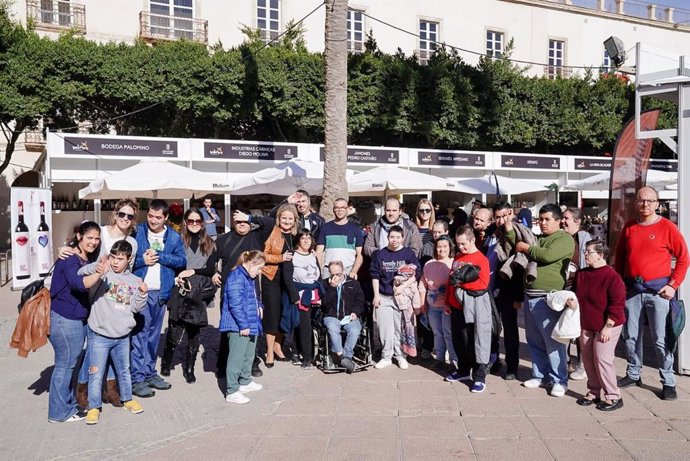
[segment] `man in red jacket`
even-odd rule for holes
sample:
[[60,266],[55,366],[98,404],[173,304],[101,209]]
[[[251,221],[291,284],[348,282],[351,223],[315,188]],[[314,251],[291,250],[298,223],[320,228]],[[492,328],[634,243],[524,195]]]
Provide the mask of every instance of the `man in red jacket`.
[[[674,358],[673,353],[666,345],[666,326],[670,308],[670,300],[674,298],[677,289],[684,279],[688,268],[688,249],[684,238],[674,223],[655,213],[659,205],[657,192],[652,187],[643,187],[637,192],[636,201],[638,219],[627,223],[622,231],[616,252],[615,269],[625,279],[627,292],[626,308],[628,312],[628,318],[622,335],[625,339],[628,361],[626,376],[619,380],[618,384],[620,388],[634,385],[641,386],[642,346],[643,331],[642,310],[646,314],[655,346],[656,358],[663,386],[660,397],[665,400],[675,400],[677,396],[673,370]],[[671,265],[671,257],[676,257],[675,269]]]

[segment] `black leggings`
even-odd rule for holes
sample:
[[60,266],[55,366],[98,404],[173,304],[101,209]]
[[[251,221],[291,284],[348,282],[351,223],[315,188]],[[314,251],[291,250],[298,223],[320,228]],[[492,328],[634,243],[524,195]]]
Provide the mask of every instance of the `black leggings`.
[[180,346],[185,333],[187,334],[187,343],[189,348],[193,350],[198,350],[200,343],[200,327],[196,325],[192,325],[181,321],[174,321],[170,320],[168,327],[168,332],[166,337],[166,341],[176,348]]
[[299,310],[299,316],[300,324],[295,330],[293,334],[297,349],[303,358],[303,362],[311,362],[313,358],[313,336],[311,318],[311,310],[307,311]]

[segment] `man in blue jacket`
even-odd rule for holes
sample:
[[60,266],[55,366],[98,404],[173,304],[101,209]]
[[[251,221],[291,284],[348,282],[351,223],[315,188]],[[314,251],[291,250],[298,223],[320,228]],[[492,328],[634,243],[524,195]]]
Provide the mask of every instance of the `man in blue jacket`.
[[162,325],[166,310],[166,304],[173,289],[175,274],[186,267],[186,257],[181,237],[176,231],[165,225],[168,215],[168,205],[164,200],[155,199],[150,202],[147,212],[146,222],[138,225],[136,231],[136,238],[138,247],[133,269],[134,274],[142,278],[149,287],[147,305],[138,316],[137,325],[133,331],[131,342],[131,364],[132,390],[135,395],[143,398],[155,395],[154,389],[165,390],[172,386],[156,373],[156,360]]

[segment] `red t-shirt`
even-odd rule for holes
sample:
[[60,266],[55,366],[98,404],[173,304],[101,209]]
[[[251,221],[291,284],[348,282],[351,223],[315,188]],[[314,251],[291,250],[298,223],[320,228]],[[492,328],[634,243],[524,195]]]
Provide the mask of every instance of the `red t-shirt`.
[[[617,272],[624,278],[633,278],[640,276],[646,281],[662,278],[669,277],[675,281],[674,288],[678,287],[684,279],[688,268],[688,250],[685,240],[675,224],[663,217],[654,223],[645,225],[631,220],[623,228],[616,252],[615,267]],[[672,255],[676,257],[676,266],[672,271],[671,264]]]
[[[451,271],[452,271],[465,264],[471,264],[479,267],[479,277],[476,281],[460,285],[460,287],[466,290],[476,291],[485,290],[489,288],[490,275],[489,260],[479,251],[469,254],[458,254],[453,261]],[[451,285],[450,280],[446,291],[447,303],[452,307],[458,309],[462,309],[460,302],[456,299],[455,292],[455,287]]]

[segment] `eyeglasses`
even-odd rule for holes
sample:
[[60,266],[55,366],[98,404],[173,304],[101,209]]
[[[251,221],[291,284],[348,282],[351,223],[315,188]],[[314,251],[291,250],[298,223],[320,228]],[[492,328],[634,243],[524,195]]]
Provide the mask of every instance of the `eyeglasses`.
[[201,225],[203,221],[201,220],[203,219],[187,219],[186,222],[189,225]]
[[420,208],[418,211],[421,213],[427,214],[425,213],[431,213],[432,210],[430,209]]
[[125,219],[130,221],[134,219],[135,216],[132,214],[130,214],[122,212],[117,212],[117,217],[121,219]]
[[247,221],[234,221],[235,226],[236,225],[240,225],[245,224],[249,225],[249,222]]
[[650,200],[646,199],[639,199],[635,201],[637,202],[636,203],[640,205],[647,204],[652,204],[658,202],[658,200],[654,199]]
[[588,255],[597,254],[601,252],[591,250],[589,251],[585,249],[585,250],[582,251],[584,255]]

